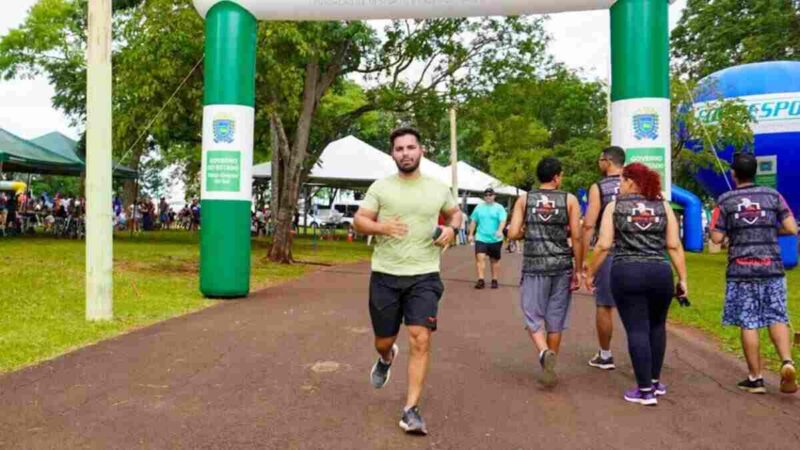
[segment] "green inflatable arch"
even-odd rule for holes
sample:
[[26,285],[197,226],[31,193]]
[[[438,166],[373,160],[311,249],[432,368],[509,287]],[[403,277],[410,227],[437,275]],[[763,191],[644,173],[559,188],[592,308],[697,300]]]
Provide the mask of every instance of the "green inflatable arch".
[[206,20],[205,75],[201,188],[202,227],[201,236],[200,289],[205,296],[226,298],[245,297],[249,291],[250,261],[250,226],[255,88],[255,66],[257,20],[342,20],[512,15],[587,10],[610,9],[612,72],[612,142],[626,149],[629,161],[641,161],[661,172],[666,194],[671,192],[669,72],[668,0],[330,0],[194,0],[195,7]]

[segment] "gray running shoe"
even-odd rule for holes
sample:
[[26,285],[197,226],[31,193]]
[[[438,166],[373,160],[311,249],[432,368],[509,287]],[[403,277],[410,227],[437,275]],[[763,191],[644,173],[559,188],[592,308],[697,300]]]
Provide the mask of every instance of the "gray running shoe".
[[589,366],[597,368],[604,370],[615,370],[615,365],[614,361],[613,356],[606,359],[602,358],[599,352],[588,362]]
[[546,386],[551,387],[557,385],[557,379],[555,371],[555,368],[557,360],[557,354],[550,350],[546,350],[542,355],[540,359],[540,363],[543,369],[542,383]]
[[428,433],[425,422],[421,416],[418,407],[414,406],[407,411],[404,411],[399,425],[406,433],[418,435],[427,435]]
[[[370,375],[370,382],[374,388],[379,389],[385,386],[389,382],[391,371],[391,364],[385,364],[380,357],[379,357],[373,366]],[[392,364],[399,353],[399,347],[395,344],[392,348]]]

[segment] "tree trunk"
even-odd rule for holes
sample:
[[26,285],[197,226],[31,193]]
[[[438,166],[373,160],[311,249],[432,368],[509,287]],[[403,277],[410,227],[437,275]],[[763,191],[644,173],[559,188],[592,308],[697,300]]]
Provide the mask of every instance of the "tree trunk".
[[277,213],[279,206],[280,165],[280,145],[277,127],[275,120],[270,119],[271,141],[272,150],[271,169],[270,192],[270,208],[271,212],[270,223],[274,226],[277,220]]
[[[269,254],[269,260],[287,264],[293,261],[291,249],[292,243],[292,224],[298,201],[303,177],[303,167],[306,157],[311,134],[311,126],[321,98],[335,80],[341,71],[341,59],[346,52],[342,51],[339,59],[322,71],[317,56],[306,64],[302,108],[295,127],[291,145],[280,117],[276,112],[271,114],[271,125],[277,133],[278,143],[278,161],[275,165],[275,155],[273,155],[273,180],[276,180],[278,204],[276,212],[275,232]],[[276,168],[279,172],[277,177],[275,173]]]
[[[125,208],[133,203],[138,196],[136,190],[138,186],[135,180],[126,180],[123,184],[123,193],[122,197],[123,203],[123,208]],[[142,155],[144,152],[144,148],[134,150],[131,156],[129,167],[138,172]]]
[[272,245],[270,249],[269,258],[272,261],[287,264],[293,263],[291,248],[292,246],[292,230],[291,230],[293,215],[293,210],[284,205],[276,214],[275,226]]
[[276,218],[275,231],[269,257],[271,261],[288,264],[293,262],[292,249],[293,234],[292,233],[292,226],[299,194],[299,171],[294,171],[288,168],[284,170],[284,174],[280,189],[280,196],[279,207]]

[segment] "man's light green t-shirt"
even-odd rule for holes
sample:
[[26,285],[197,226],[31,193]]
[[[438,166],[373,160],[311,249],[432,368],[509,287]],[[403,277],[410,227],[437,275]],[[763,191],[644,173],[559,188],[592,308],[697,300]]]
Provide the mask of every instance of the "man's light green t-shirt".
[[402,240],[387,236],[376,236],[377,240],[372,258],[372,271],[398,276],[412,276],[439,272],[440,268],[441,249],[434,245],[433,234],[438,222],[439,214],[457,207],[448,186],[430,177],[423,175],[415,179],[402,179],[398,174],[375,181],[369,189],[361,205],[364,209],[377,212],[379,222],[384,222],[396,217],[408,226],[408,233]]

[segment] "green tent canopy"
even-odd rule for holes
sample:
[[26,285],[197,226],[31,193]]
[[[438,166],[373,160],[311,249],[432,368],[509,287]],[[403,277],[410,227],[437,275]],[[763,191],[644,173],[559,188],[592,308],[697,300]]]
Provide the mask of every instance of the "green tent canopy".
[[[73,140],[59,132],[52,132],[31,140],[34,143],[51,151],[52,152],[64,157],[79,162],[83,167],[86,161],[77,153],[78,142]],[[137,172],[130,168],[118,164],[114,161],[113,165],[115,178],[130,179],[137,179]]]
[[80,175],[84,168],[84,163],[77,158],[70,158],[17,136],[0,128],[0,162],[3,171],[10,172],[73,175]]
[[76,161],[82,164],[85,162],[77,155],[77,142],[58,132],[52,132],[30,140],[32,142],[64,157],[68,159]]

